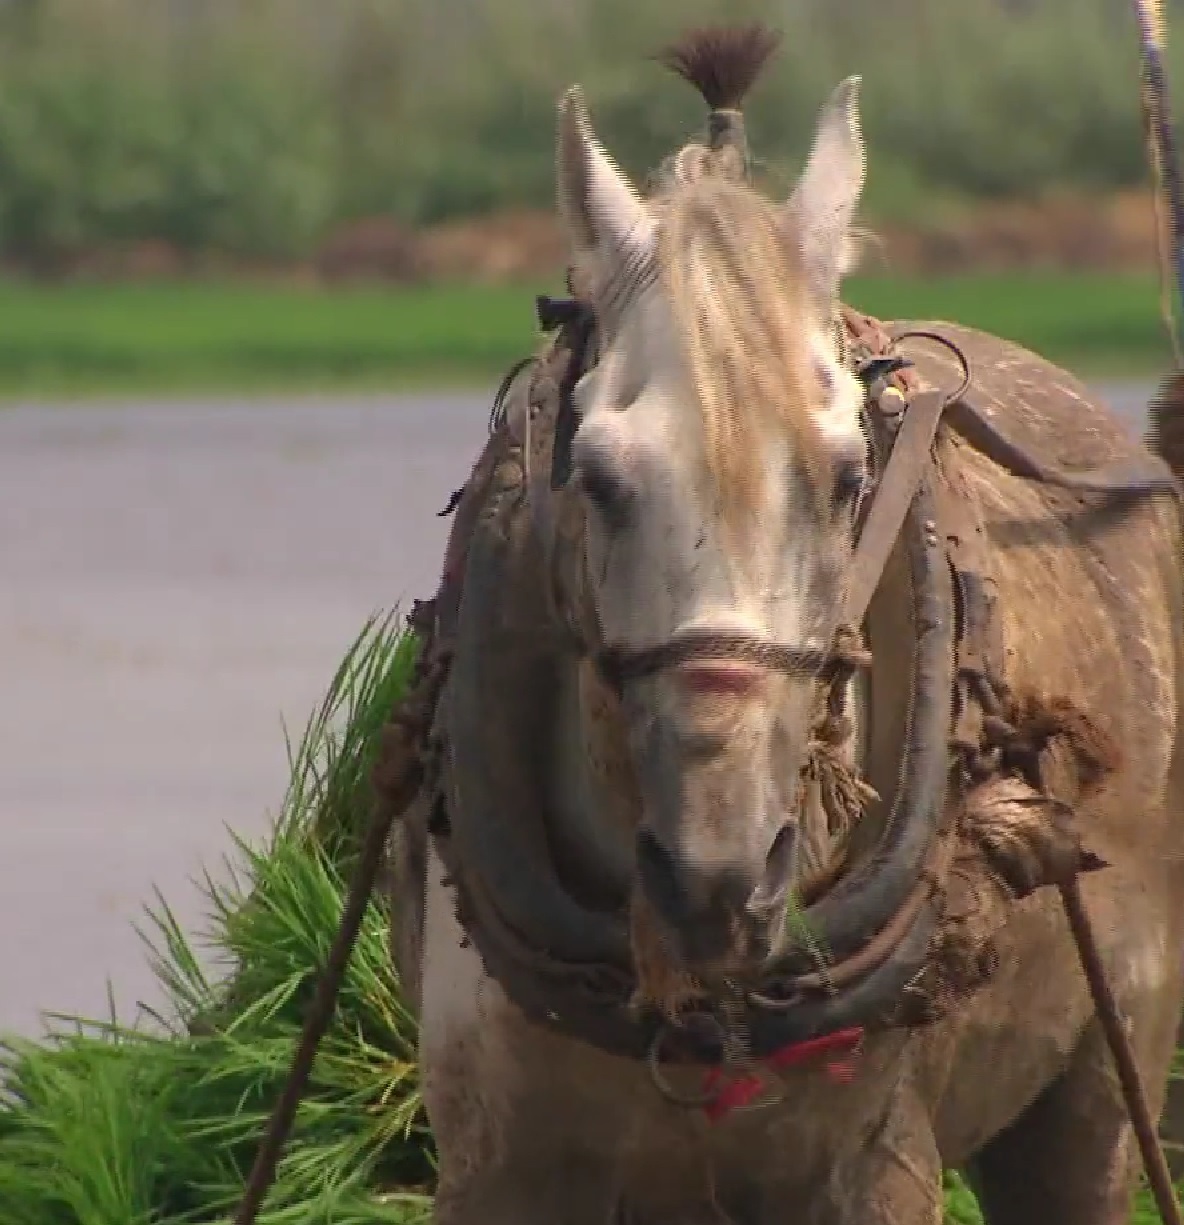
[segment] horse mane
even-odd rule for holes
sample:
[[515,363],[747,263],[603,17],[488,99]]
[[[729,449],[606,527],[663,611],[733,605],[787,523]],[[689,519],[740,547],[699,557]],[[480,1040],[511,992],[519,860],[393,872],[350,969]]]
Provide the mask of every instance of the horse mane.
[[800,459],[816,493],[824,488],[825,447],[808,408],[819,395],[805,331],[813,320],[805,289],[806,279],[797,245],[774,205],[749,186],[709,174],[698,180],[679,184],[663,199],[659,239],[659,264],[701,412],[707,462],[726,513],[755,511],[763,472],[762,428],[788,429],[798,441]]
[[[659,219],[657,261],[699,404],[704,434],[705,458],[726,518],[756,510],[763,475],[761,431],[768,426],[793,432],[805,470],[819,489],[824,450],[807,408],[816,391],[804,328],[810,318],[800,253],[777,208],[748,183],[737,148],[724,140],[719,147],[692,142],[666,160],[654,176],[651,203]],[[652,57],[696,88],[715,115],[724,110],[742,124],[737,110],[781,41],[781,34],[758,22],[740,26],[698,26]]]
[[701,26],[690,29],[680,38],[656,54],[655,60],[694,87],[712,110],[738,109],[781,41],[782,34],[758,22],[742,26]]

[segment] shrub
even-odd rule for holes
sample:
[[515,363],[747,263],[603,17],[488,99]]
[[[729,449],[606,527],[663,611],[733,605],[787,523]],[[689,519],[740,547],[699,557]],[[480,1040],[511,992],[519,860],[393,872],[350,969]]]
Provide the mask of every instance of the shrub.
[[[21,0],[0,11],[0,254],[49,263],[92,245],[140,237],[167,239],[186,249],[267,258],[303,256],[337,223],[386,212],[414,224],[515,205],[547,205],[552,198],[554,103],[559,90],[575,79],[585,84],[600,131],[628,169],[640,177],[704,118],[695,98],[645,57],[695,21],[766,17],[786,30],[782,51],[751,101],[754,145],[782,186],[805,150],[818,104],[843,74],[861,72],[872,165],[869,203],[878,213],[913,211],[967,196],[1037,194],[1055,185],[1092,190],[1128,186],[1144,177],[1146,164],[1138,113],[1138,57],[1133,16],[1109,0],[958,0],[692,0],[674,9],[658,0],[509,0],[442,9],[430,0],[262,0],[251,4],[207,0]],[[1170,67],[1184,68],[1184,56],[1173,42]]]

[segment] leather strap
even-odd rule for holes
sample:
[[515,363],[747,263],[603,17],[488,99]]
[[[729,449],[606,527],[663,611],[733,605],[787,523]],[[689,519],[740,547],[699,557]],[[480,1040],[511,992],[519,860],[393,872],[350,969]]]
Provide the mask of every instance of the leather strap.
[[1140,497],[1159,493],[1181,494],[1180,486],[1167,464],[1155,456],[1074,472],[1052,467],[1003,434],[971,395],[954,400],[948,407],[946,414],[950,427],[976,449],[1013,475],[1077,493],[1106,495],[1110,497]]
[[[947,402],[947,393],[928,389],[915,394],[908,402],[886,469],[872,496],[868,515],[856,547],[844,608],[843,621],[856,627],[862,623],[930,458],[931,449]],[[887,417],[884,406],[903,401],[899,393],[891,388],[880,394],[877,405]]]

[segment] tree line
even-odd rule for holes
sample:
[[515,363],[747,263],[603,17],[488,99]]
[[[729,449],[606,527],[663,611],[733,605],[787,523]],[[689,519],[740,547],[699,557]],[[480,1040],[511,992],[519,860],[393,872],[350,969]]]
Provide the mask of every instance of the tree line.
[[[869,212],[880,217],[914,215],[966,198],[1038,194],[1053,186],[1101,192],[1141,182],[1148,172],[1139,113],[1139,65],[1134,16],[1120,0],[724,0],[419,0],[17,0],[0,5],[0,256],[38,258],[128,239],[160,238],[186,250],[286,259],[306,255],[339,223],[384,213],[413,225],[553,201],[554,101],[568,82],[583,83],[598,131],[637,179],[704,120],[697,98],[646,57],[692,22],[760,17],[785,31],[782,47],[750,101],[752,146],[770,183],[785,186],[804,153],[817,108],[835,82],[852,71],[864,75],[863,110],[870,159]],[[1184,58],[1172,27],[1168,71],[1184,97]]]

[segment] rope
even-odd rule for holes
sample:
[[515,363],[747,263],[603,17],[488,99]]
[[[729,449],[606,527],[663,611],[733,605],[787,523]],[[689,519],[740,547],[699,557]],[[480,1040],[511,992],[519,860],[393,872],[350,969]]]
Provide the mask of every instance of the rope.
[[1100,1022],[1114,1059],[1119,1081],[1155,1203],[1163,1225],[1182,1225],[1181,1210],[1175,1194],[1169,1169],[1144,1092],[1136,1060],[1123,1019],[1107,980],[1095,936],[1087,913],[1076,873],[1071,873],[1059,885],[1062,902]]
[[1149,156],[1156,184],[1155,201],[1161,314],[1172,348],[1177,369],[1184,365],[1184,337],[1173,310],[1170,284],[1173,267],[1177,289],[1184,302],[1184,193],[1182,189],[1171,118],[1171,108],[1162,56],[1166,47],[1166,27],[1161,0],[1133,0],[1139,31],[1142,63],[1141,101]]
[[[1150,157],[1156,181],[1156,206],[1162,312],[1177,364],[1181,368],[1181,335],[1171,307],[1169,268],[1174,266],[1177,290],[1184,302],[1184,202],[1171,119],[1171,110],[1162,58],[1167,36],[1161,0],[1133,0],[1138,25],[1143,66],[1141,96]],[[1061,899],[1098,1015],[1114,1060],[1124,1098],[1156,1206],[1165,1225],[1184,1225],[1168,1166],[1149,1109],[1130,1039],[1105,975],[1094,935],[1075,872],[1060,882]]]

